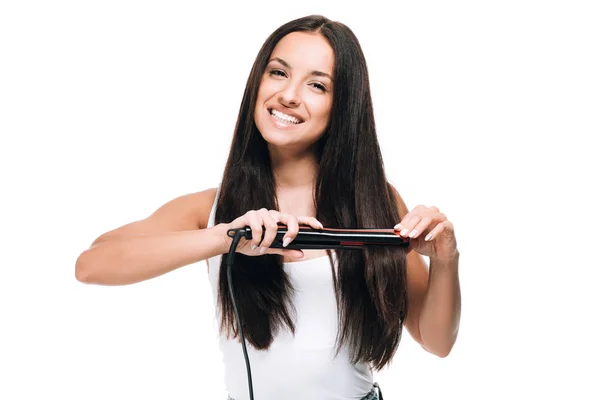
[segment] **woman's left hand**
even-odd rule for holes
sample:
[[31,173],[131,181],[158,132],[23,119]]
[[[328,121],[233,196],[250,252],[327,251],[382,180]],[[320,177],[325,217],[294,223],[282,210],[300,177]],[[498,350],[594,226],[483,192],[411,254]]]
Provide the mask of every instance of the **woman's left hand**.
[[441,260],[450,260],[456,257],[458,253],[456,239],[453,224],[441,213],[437,207],[427,207],[420,205],[405,215],[401,222],[393,228],[400,231],[400,236],[410,238],[410,247],[417,252],[425,256]]

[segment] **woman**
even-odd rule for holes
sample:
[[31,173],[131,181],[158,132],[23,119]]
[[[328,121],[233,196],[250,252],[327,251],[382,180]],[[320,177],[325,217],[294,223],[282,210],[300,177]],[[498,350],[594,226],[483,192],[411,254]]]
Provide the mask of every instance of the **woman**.
[[[224,356],[227,391],[234,400],[248,399],[246,371],[233,305],[228,293],[225,263],[231,240],[226,234],[229,229],[251,226],[254,239],[239,243],[232,275],[240,317],[249,353],[254,391],[259,399],[376,399],[382,396],[371,372],[390,364],[405,326],[413,338],[429,352],[445,358],[455,342],[460,318],[459,254],[452,224],[437,208],[418,206],[409,212],[401,196],[386,180],[375,128],[366,63],[357,39],[347,26],[318,15],[293,20],[277,29],[262,46],[250,74],[245,91],[227,164],[220,187],[178,197],[159,208],[150,216],[101,235],[77,260],[76,275],[81,282],[118,285],[139,282],[201,260],[207,260],[215,304],[220,318],[220,346]],[[357,228],[393,228],[410,240],[410,249],[388,248],[342,251],[270,249],[278,222],[287,226],[286,245],[296,237],[299,226]],[[429,269],[420,255],[430,257]]]

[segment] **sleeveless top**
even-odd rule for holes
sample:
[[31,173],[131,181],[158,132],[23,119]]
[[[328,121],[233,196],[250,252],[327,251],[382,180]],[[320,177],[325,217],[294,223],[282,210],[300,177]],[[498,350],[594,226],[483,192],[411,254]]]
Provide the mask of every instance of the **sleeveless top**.
[[[250,364],[254,394],[258,398],[265,400],[283,399],[290,400],[302,399],[337,400],[360,399],[370,391],[373,385],[372,369],[368,363],[352,364],[345,344],[335,358],[335,341],[338,329],[338,315],[329,257],[325,256],[304,261],[286,262],[282,265],[294,288],[293,304],[296,310],[295,335],[286,328],[280,329],[268,350],[257,350],[246,341],[246,347]],[[236,339],[227,339],[224,334],[219,334],[219,345],[223,358],[225,374],[225,385],[230,397],[236,400],[249,400],[247,371],[242,346]],[[217,333],[220,323],[220,316],[217,308],[219,271],[222,255],[208,258],[208,273],[214,301]],[[210,215],[207,227],[213,227],[220,187],[217,192]]]

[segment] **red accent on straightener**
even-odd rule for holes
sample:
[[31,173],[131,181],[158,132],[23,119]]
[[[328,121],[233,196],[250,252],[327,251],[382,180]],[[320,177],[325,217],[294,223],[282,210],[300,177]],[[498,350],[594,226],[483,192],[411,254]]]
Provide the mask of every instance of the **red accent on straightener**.
[[363,246],[364,244],[364,242],[340,242],[341,245],[346,246]]

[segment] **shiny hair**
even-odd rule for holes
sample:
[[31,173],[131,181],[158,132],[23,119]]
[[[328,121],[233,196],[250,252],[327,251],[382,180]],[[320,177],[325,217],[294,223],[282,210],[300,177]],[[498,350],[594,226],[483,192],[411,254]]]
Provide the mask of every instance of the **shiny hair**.
[[[391,185],[387,182],[376,132],[366,61],[357,38],[347,26],[319,15],[312,15],[288,22],[277,29],[267,38],[259,51],[247,81],[216,206],[215,223],[228,223],[249,211],[263,208],[278,210],[276,187],[267,144],[255,125],[254,114],[259,86],[269,59],[277,43],[290,32],[311,32],[322,35],[330,44],[335,55],[333,99],[329,124],[316,144],[318,167],[313,199],[317,218],[326,227],[361,228],[391,227],[401,220]],[[333,267],[334,260],[329,252],[338,311],[338,333],[336,341],[336,355],[345,343],[353,362],[369,362],[376,371],[390,363],[399,344],[408,302],[406,284],[406,249],[384,247],[359,250],[336,250],[337,273]],[[278,330],[286,327],[295,333],[293,298],[294,289],[282,266],[283,257],[279,255],[247,256],[237,253],[232,270],[232,279],[244,334],[249,343],[257,349],[268,349]],[[218,307],[221,312],[220,331],[239,337],[232,301],[229,295],[226,272],[226,257],[222,257],[218,290]]]

